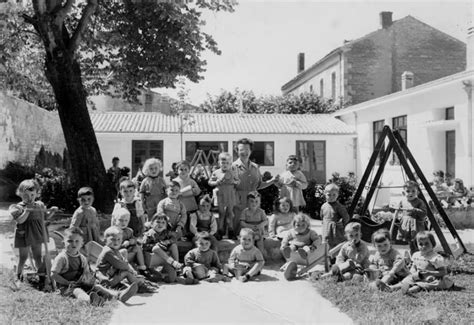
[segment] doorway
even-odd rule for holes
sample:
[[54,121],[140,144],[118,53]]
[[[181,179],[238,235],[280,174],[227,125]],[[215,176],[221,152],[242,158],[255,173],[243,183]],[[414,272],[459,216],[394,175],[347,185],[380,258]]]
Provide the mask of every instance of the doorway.
[[448,173],[453,177],[455,177],[455,155],[456,157],[455,151],[456,153],[455,146],[455,131],[453,130],[451,131],[446,131],[446,173]]

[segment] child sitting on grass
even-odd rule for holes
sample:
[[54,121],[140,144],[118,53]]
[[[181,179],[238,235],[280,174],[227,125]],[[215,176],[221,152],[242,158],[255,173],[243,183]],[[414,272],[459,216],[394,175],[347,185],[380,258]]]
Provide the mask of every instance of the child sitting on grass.
[[224,275],[232,274],[239,280],[242,282],[246,282],[258,275],[259,275],[265,263],[263,256],[260,250],[254,246],[254,233],[252,229],[244,228],[240,232],[240,244],[233,249],[228,260],[228,264],[224,265]]
[[285,197],[281,198],[276,198],[274,205],[275,210],[274,214],[270,217],[269,232],[270,237],[274,238],[283,239],[288,231],[292,229],[292,222],[295,215],[293,211],[293,205],[291,199]]
[[433,250],[437,243],[434,236],[431,232],[423,231],[416,234],[416,239],[419,250],[412,255],[412,265],[410,270],[410,274],[399,283],[389,287],[392,290],[401,289],[403,293],[411,294],[423,290],[448,290],[454,286],[454,282],[447,275],[447,264],[444,258]]
[[361,241],[361,225],[355,221],[350,223],[345,226],[345,233],[347,240],[347,242],[343,244],[336,258],[336,262],[329,273],[324,274],[322,277],[333,276],[338,276],[339,280],[341,281],[353,279],[359,281],[363,280],[363,275],[365,270],[369,265],[369,251],[367,245]]
[[392,247],[389,232],[387,229],[380,229],[372,234],[372,241],[377,251],[369,257],[369,272],[377,272],[379,275],[375,283],[376,287],[381,290],[385,290],[388,286],[399,282],[405,278],[409,273],[405,260],[401,253]]
[[339,195],[339,187],[335,184],[331,183],[326,186],[324,190],[326,201],[322,206],[320,214],[322,219],[322,241],[328,244],[328,249],[332,249],[341,243],[345,241],[344,232],[344,227],[349,221],[350,217],[346,209],[337,199]]
[[217,232],[217,222],[212,213],[210,212],[212,199],[207,195],[203,195],[199,201],[199,210],[195,212],[190,214],[190,236],[194,243],[195,242],[199,233],[204,231],[208,233],[211,243],[211,248],[217,252],[217,240],[214,236]]
[[143,250],[147,252],[152,252],[160,258],[160,262],[167,274],[166,282],[171,283],[176,281],[177,274],[177,270],[181,270],[183,266],[182,264],[178,262],[179,257],[177,244],[176,233],[169,230],[166,216],[161,214],[156,213],[153,217],[151,225],[152,229],[148,230],[144,235],[143,242]]
[[183,272],[187,278],[199,280],[204,280],[211,282],[227,281],[228,277],[221,275],[222,267],[216,251],[211,248],[211,237],[209,233],[205,232],[201,232],[197,234],[195,243],[197,247],[191,250],[186,254],[184,259],[185,267]]
[[99,243],[102,243],[100,236],[99,222],[96,209],[92,205],[94,201],[94,194],[92,188],[88,187],[83,187],[78,190],[77,198],[80,205],[75,211],[72,217],[70,227],[79,227],[82,231],[84,235],[84,245],[90,241],[95,241]]
[[172,181],[167,188],[167,193],[168,197],[163,199],[158,203],[157,210],[157,214],[163,215],[167,216],[169,225],[172,231],[176,233],[176,239],[179,240],[183,237],[184,233],[184,228],[186,224],[187,218],[187,214],[186,209],[184,205],[179,198],[180,192],[180,186],[178,182]]
[[281,252],[287,262],[282,266],[281,270],[284,270],[284,276],[287,280],[292,279],[296,276],[297,266],[299,264],[294,261],[303,260],[307,264],[311,263],[316,258],[315,253],[318,244],[320,244],[320,238],[316,232],[310,228],[310,220],[308,216],[300,212],[299,214],[295,215],[292,222],[292,229],[288,231],[281,243]]
[[147,221],[147,217],[144,211],[143,205],[140,199],[136,198],[135,194],[136,190],[135,183],[129,180],[125,180],[120,183],[120,193],[122,197],[114,206],[114,211],[119,208],[123,208],[127,209],[130,213],[130,220],[128,226],[130,228],[133,230],[133,236],[137,238],[142,237],[144,230],[144,225]]
[[247,194],[247,207],[242,212],[240,219],[240,224],[241,228],[248,228],[252,229],[254,234],[254,238],[257,248],[262,252],[264,252],[264,246],[263,242],[266,231],[265,227],[268,226],[268,219],[266,215],[264,210],[260,208],[261,196],[257,191],[253,191]]

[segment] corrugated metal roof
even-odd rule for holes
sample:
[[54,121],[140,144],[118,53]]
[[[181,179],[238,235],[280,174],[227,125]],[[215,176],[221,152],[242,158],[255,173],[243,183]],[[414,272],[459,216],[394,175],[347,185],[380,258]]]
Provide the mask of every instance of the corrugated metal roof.
[[[250,134],[254,133],[281,134],[355,134],[354,128],[328,114],[226,114],[192,113],[189,120],[185,121],[184,133],[245,133]],[[180,133],[180,116],[149,112],[105,112],[103,113],[90,113],[94,129],[98,133]]]

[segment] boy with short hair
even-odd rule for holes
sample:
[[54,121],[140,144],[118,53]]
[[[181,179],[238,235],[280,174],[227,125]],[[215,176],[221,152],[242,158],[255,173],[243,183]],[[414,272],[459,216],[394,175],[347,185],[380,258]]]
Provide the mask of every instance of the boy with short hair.
[[320,213],[322,220],[322,235],[323,243],[328,243],[328,249],[331,249],[335,247],[339,244],[345,241],[344,232],[344,227],[350,221],[350,217],[346,209],[337,199],[339,195],[339,188],[336,184],[332,183],[326,186],[324,190],[326,201],[321,207],[321,211]]
[[167,193],[168,197],[163,199],[158,203],[157,210],[156,214],[163,215],[167,216],[171,231],[176,232],[176,238],[179,239],[183,238],[186,223],[187,219],[187,214],[186,209],[184,205],[179,198],[180,192],[180,185],[177,181],[172,181],[170,185],[168,185],[167,189]]
[[96,209],[92,205],[94,201],[94,193],[91,187],[83,187],[79,189],[77,197],[80,205],[73,214],[71,221],[70,227],[79,227],[84,235],[84,245],[90,241],[95,241],[99,243],[103,243],[100,239],[99,233],[100,227]]

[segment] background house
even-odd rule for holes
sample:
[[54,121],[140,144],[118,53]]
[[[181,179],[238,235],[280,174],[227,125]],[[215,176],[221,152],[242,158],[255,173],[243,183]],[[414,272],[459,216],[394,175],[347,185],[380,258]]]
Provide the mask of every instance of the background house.
[[[258,163],[262,171],[269,171],[274,175],[285,170],[287,156],[295,153],[303,159],[302,169],[308,178],[323,183],[334,171],[343,174],[354,171],[355,163],[353,157],[354,129],[339,120],[327,114],[303,115],[275,114],[216,114],[194,113],[183,120],[183,115],[168,115],[157,113],[129,113],[110,112],[106,113],[92,113],[91,117],[105,165],[109,165],[114,156],[120,157],[122,166],[131,166],[133,176],[137,171],[140,163],[150,157],[157,157],[163,161],[165,173],[170,170],[172,163],[183,159],[192,160],[197,149],[202,149],[206,154],[210,150],[233,152],[234,142],[243,137],[250,137],[255,143],[251,159]],[[234,159],[238,158],[234,151]]]
[[344,45],[333,50],[324,57],[305,70],[304,53],[298,55],[297,75],[281,87],[283,94],[313,91],[323,97],[356,104],[393,93],[401,90],[401,80],[403,71],[411,71],[414,75],[413,85],[418,85],[465,70],[466,60],[466,45],[461,41],[438,30],[410,16],[392,22],[392,12],[380,12],[380,29],[358,39],[350,41],[345,41]]

